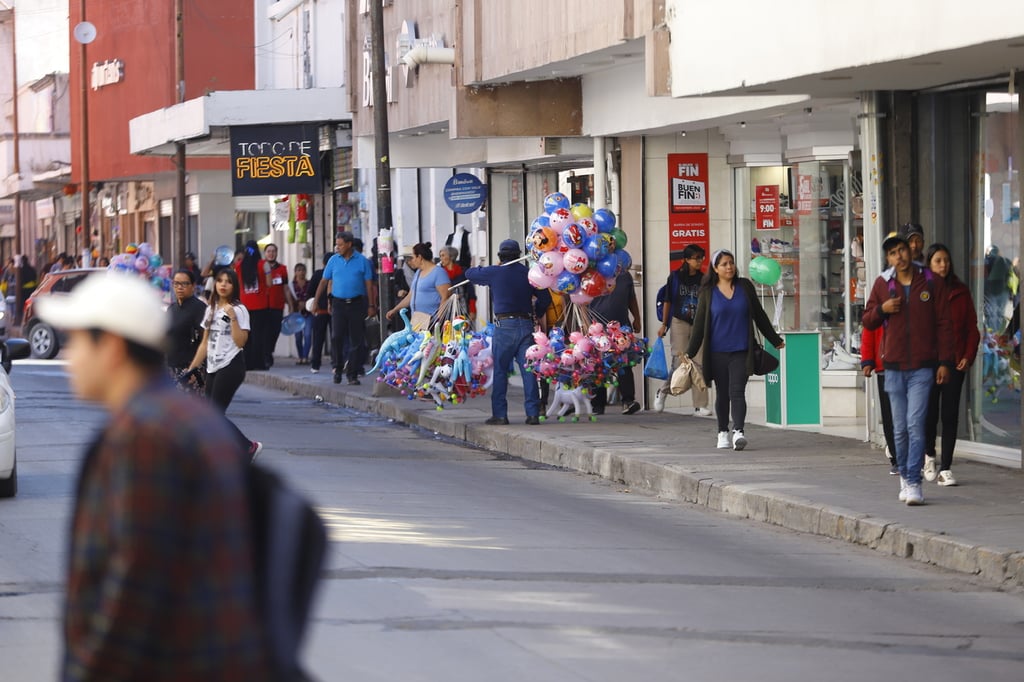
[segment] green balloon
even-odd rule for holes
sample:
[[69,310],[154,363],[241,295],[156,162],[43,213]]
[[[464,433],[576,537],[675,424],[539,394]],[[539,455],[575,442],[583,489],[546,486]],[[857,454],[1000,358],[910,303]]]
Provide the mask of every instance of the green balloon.
[[748,271],[751,279],[758,283],[768,286],[773,286],[779,281],[781,274],[781,268],[778,262],[774,259],[763,256],[758,256],[751,261]]
[[616,228],[611,232],[611,236],[614,242],[616,251],[623,249],[627,245],[628,239],[626,233],[622,229]]

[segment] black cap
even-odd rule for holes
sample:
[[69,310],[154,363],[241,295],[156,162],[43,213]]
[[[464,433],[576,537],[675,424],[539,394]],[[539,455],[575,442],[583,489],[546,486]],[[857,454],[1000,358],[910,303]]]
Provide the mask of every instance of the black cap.
[[511,260],[517,258],[521,255],[521,250],[518,241],[511,239],[506,239],[500,243],[498,251],[499,258]]
[[923,228],[921,225],[913,223],[905,223],[900,229],[900,234],[905,240],[909,240],[911,236],[916,235],[920,236],[924,241],[924,235]]

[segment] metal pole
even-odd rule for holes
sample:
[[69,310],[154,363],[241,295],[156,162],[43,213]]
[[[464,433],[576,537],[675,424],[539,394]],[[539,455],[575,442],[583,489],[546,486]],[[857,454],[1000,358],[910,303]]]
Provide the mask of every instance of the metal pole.
[[[377,201],[377,228],[378,236],[383,230],[392,228],[392,218],[389,147],[389,131],[387,105],[387,97],[383,18],[383,3],[376,0],[370,2],[371,28],[371,63],[373,111],[375,138]],[[378,297],[377,312],[381,321],[380,332],[382,344],[388,334],[383,313],[388,310],[390,299],[390,279],[383,271],[381,260],[390,254],[381,253],[378,248],[377,270],[378,274]]]
[[19,87],[17,75],[17,43],[16,20],[16,7],[11,7],[10,12],[12,51],[11,57],[13,82],[13,109],[12,113],[13,135],[13,172],[17,182],[14,200],[15,220],[15,238],[14,242],[19,252],[24,253],[21,243],[22,239],[20,187],[21,180],[20,173],[20,135],[19,112]]
[[[172,257],[176,267],[182,267],[186,250],[187,219],[186,174],[186,150],[184,141],[180,141],[176,143],[175,163],[177,176],[176,199],[176,215],[175,226],[172,232]],[[176,65],[175,80],[175,102],[180,103],[184,102],[185,90],[184,32],[183,11],[183,0],[175,0],[175,23],[176,31],[175,54]]]
[[[83,245],[91,239],[91,223],[89,157],[88,79],[87,46],[86,42],[79,42],[80,67],[81,129],[80,133],[81,143],[81,171],[80,175],[81,189],[81,213],[80,226],[82,231]],[[86,22],[86,0],[80,0],[80,22]],[[76,250],[78,245],[76,236]]]

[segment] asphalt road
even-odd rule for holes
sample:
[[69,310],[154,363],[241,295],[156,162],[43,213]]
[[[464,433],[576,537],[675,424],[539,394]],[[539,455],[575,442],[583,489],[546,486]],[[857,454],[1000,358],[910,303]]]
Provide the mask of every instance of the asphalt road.
[[[316,501],[330,525],[334,543],[305,654],[310,668],[321,681],[499,681],[562,682],[618,680],[930,680],[1018,680],[1024,677],[1024,596],[857,547],[722,516],[649,497],[596,478],[526,464],[436,438],[430,433],[281,393],[244,386],[229,413],[249,436],[266,442],[262,462],[284,473]],[[4,682],[34,682],[56,678],[63,551],[73,480],[84,442],[104,417],[101,411],[71,398],[60,363],[17,363],[12,378],[17,393],[20,494],[0,503],[0,676]]]

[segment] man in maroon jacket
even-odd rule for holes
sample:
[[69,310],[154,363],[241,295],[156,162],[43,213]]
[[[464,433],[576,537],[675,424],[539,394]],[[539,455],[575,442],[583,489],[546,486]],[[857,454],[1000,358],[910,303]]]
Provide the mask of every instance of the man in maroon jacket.
[[922,470],[925,447],[925,429],[929,395],[933,382],[943,385],[948,379],[949,368],[954,366],[953,338],[945,282],[929,270],[913,264],[907,240],[892,232],[883,243],[883,250],[893,271],[890,277],[881,276],[874,282],[862,320],[865,328],[872,330],[884,325],[885,331],[881,356],[885,374],[885,386],[892,408],[897,465],[900,471],[900,500],[909,505],[920,505],[924,500],[921,490]]

